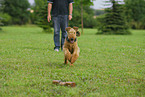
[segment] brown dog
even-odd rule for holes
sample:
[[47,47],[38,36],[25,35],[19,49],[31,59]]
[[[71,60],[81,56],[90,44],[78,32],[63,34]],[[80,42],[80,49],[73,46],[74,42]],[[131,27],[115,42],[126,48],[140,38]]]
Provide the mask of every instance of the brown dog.
[[80,36],[81,33],[78,31],[78,27],[72,27],[74,28],[68,27],[66,28],[67,34],[67,36],[65,40],[63,49],[64,53],[64,63],[67,64],[69,59],[70,65],[71,66],[73,66],[73,63],[76,61],[79,56],[80,49],[79,48],[77,42],[77,37],[75,36]]

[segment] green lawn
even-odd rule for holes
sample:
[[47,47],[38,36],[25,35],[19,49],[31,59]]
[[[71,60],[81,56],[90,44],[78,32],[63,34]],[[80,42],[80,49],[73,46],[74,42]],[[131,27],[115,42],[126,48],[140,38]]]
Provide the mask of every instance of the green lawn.
[[[11,27],[3,27],[3,31],[0,34],[0,97],[6,97],[10,96],[15,97],[23,97],[27,96],[32,97],[43,97],[47,96],[50,97],[54,96],[57,97],[79,97],[83,96],[88,97],[141,97],[145,97],[145,30],[132,30],[132,35],[96,35],[96,29],[84,29],[84,35],[78,38],[78,44],[80,48],[80,55],[78,59],[74,64],[74,67],[71,67],[63,64],[64,60],[64,56],[62,51],[58,52],[54,52],[53,49],[54,45],[53,40],[53,34],[42,33],[42,29],[35,26],[13,26]],[[59,86],[52,84],[52,80],[73,81],[78,85],[74,88],[63,86]]]

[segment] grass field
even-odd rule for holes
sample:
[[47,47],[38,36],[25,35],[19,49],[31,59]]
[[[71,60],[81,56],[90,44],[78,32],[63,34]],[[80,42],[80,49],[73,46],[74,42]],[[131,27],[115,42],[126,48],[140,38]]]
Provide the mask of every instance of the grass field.
[[[54,45],[53,40],[53,34],[42,33],[42,29],[34,26],[13,26],[11,27],[3,27],[3,31],[0,34],[0,97],[10,97],[8,96],[17,97],[23,97],[27,96],[31,97],[46,97],[44,96],[53,97],[88,97],[145,97],[145,30],[132,30],[132,35],[95,35],[97,30],[95,29],[84,29],[85,34],[78,38],[78,43],[81,51],[78,60],[74,64],[74,68],[63,64],[64,60],[64,56],[62,51],[58,52],[54,52],[53,49]],[[73,88],[69,87],[56,85],[52,84],[52,80],[73,81],[78,85]]]

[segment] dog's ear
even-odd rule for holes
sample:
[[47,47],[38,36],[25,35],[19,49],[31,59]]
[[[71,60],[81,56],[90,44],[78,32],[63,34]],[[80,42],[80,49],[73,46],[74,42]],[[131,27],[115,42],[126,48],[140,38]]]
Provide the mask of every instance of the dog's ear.
[[73,27],[73,28],[76,32],[76,36],[78,36],[78,38],[81,34],[82,33],[78,31],[78,27]]
[[76,34],[76,35],[78,38],[81,34],[81,32],[77,31]]
[[72,27],[67,27],[66,30],[68,33],[69,31],[71,28]]
[[77,32],[78,31],[78,27],[73,27],[73,29]]

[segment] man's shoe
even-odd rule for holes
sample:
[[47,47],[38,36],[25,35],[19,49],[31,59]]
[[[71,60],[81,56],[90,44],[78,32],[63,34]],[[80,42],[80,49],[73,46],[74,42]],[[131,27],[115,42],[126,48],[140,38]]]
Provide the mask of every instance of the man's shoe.
[[53,50],[59,52],[59,49],[55,49]]

